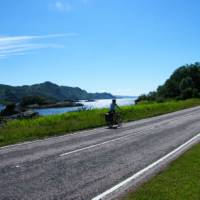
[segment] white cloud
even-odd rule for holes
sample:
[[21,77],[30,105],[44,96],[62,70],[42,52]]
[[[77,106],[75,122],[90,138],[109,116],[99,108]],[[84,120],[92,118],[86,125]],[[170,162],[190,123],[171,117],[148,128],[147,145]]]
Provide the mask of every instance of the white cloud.
[[[49,41],[51,38],[68,36],[73,36],[78,34],[70,33],[68,34],[52,34],[48,35],[32,36],[0,36],[0,58],[6,58],[15,55],[23,55],[31,51],[36,49],[53,48],[63,48],[64,46],[62,45],[49,43]],[[48,40],[48,43],[43,43],[44,41]]]
[[68,12],[72,10],[72,6],[71,5],[68,1],[61,0],[57,0],[53,3],[49,4],[49,9],[52,10],[62,12]]

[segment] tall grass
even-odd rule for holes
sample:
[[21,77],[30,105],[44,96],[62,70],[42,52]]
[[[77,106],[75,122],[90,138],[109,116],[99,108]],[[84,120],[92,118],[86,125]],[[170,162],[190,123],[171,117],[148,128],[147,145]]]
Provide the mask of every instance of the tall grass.
[[123,110],[122,110],[124,121],[128,122],[129,121],[137,120],[150,117],[157,116],[159,115],[168,113],[173,112],[184,109],[189,108],[200,105],[200,99],[188,99],[190,100],[180,101],[170,101],[162,103],[152,103],[154,102],[149,103],[141,104],[134,106],[129,106],[123,107]]
[[[105,125],[104,115],[107,111],[107,109],[95,109],[97,110],[84,111],[68,113],[57,115],[40,117],[35,119],[23,120],[14,120],[7,123],[7,124],[0,128],[0,146],[11,144],[24,141],[36,139],[43,138],[50,136],[60,135],[80,130],[98,127]],[[163,103],[159,103],[141,104],[139,105],[122,107],[121,112],[123,117],[123,121],[127,122],[131,121],[145,118],[159,115],[183,109],[188,108],[195,106],[200,105],[200,99],[191,99],[184,101],[171,101]]]

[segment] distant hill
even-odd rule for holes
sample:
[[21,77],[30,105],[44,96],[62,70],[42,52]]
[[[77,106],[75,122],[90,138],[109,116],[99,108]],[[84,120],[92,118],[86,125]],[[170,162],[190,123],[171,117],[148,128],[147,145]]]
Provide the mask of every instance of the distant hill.
[[179,67],[166,81],[163,85],[158,87],[157,91],[153,92],[148,93],[150,94],[145,95],[141,95],[137,100],[137,102],[142,101],[162,101],[168,99],[183,99],[196,98],[200,98],[200,63],[196,61],[196,63]]
[[12,102],[16,103],[21,101],[23,97],[30,96],[37,96],[45,98],[49,100],[50,101],[59,101],[70,100],[74,100],[89,99],[87,100],[96,99],[108,99],[113,98],[113,95],[108,93],[88,93],[88,92],[77,87],[59,86],[53,83],[49,82],[43,82],[45,83],[31,85],[17,86],[16,87],[7,85],[0,84],[0,101],[2,102],[6,101],[7,102]]

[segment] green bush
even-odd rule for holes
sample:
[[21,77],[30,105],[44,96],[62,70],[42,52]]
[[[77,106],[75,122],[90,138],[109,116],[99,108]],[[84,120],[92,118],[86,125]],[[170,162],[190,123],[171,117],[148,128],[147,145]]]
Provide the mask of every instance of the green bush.
[[137,100],[136,101],[137,103],[141,101],[158,101],[162,98],[164,102],[168,99],[181,99],[198,98],[200,93],[200,63],[196,62],[196,63],[190,65],[186,65],[181,67],[176,70],[162,86],[159,86],[156,92],[151,92],[148,94],[139,96]]

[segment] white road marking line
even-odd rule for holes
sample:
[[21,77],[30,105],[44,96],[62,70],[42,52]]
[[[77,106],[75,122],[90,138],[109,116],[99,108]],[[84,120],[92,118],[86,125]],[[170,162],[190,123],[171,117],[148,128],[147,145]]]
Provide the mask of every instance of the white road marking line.
[[[131,135],[130,133],[129,133],[123,136],[113,139],[100,143],[92,145],[78,149],[64,153],[60,155],[59,156],[61,157],[69,155],[75,153],[89,149],[103,145],[107,144],[108,143],[114,142],[125,138],[130,136],[130,137],[135,135],[139,133],[143,133],[145,131],[151,131],[157,128],[155,123],[154,125],[150,126],[150,128],[137,131],[136,132],[132,132],[133,131],[132,129],[123,131],[124,132],[131,132]],[[186,116],[182,117],[185,118],[185,117]],[[173,123],[175,121],[174,119]],[[179,120],[178,118],[177,121]],[[169,121],[171,121],[170,119]]]
[[103,145],[116,141],[130,136],[130,134],[125,136],[120,137],[110,140],[100,143],[86,147],[72,151],[65,153],[64,153],[60,155],[61,157],[64,156],[79,152],[85,150],[89,149]]
[[132,132],[132,131],[133,130],[123,131],[126,132],[131,132],[133,133],[131,135],[130,133],[120,137],[114,139],[108,140],[107,141],[92,145],[82,148],[78,149],[65,153],[58,155],[61,157],[75,153],[85,150],[89,149],[103,145],[113,142],[129,137],[133,136],[139,133],[143,133],[145,131],[150,131],[154,130],[154,126],[153,128],[151,128],[135,132]]
[[[133,136],[139,133],[143,133],[145,131],[151,131],[157,128],[155,123],[154,125],[150,126],[150,128],[137,131],[133,132],[132,133],[133,129],[122,131],[125,132],[132,132],[130,133],[129,133],[123,136],[113,139],[100,143],[92,145],[78,149],[64,153],[59,155],[61,157],[69,155],[75,153],[89,149],[103,145],[107,144],[108,143],[114,142],[119,140],[124,139],[124,138]],[[175,121],[174,119],[173,123]],[[178,118],[177,120],[179,120]],[[171,121],[170,119],[169,121]]]
[[174,150],[166,155],[155,162],[151,164],[145,168],[141,170],[132,176],[121,182],[110,189],[97,196],[91,199],[94,200],[103,200],[107,196],[117,190],[123,186],[136,179],[142,175],[149,170],[153,169],[155,166],[159,164],[165,160],[169,158],[174,154],[178,153],[180,151],[184,150],[186,148],[193,142],[200,140],[200,134],[198,134],[191,139]]

